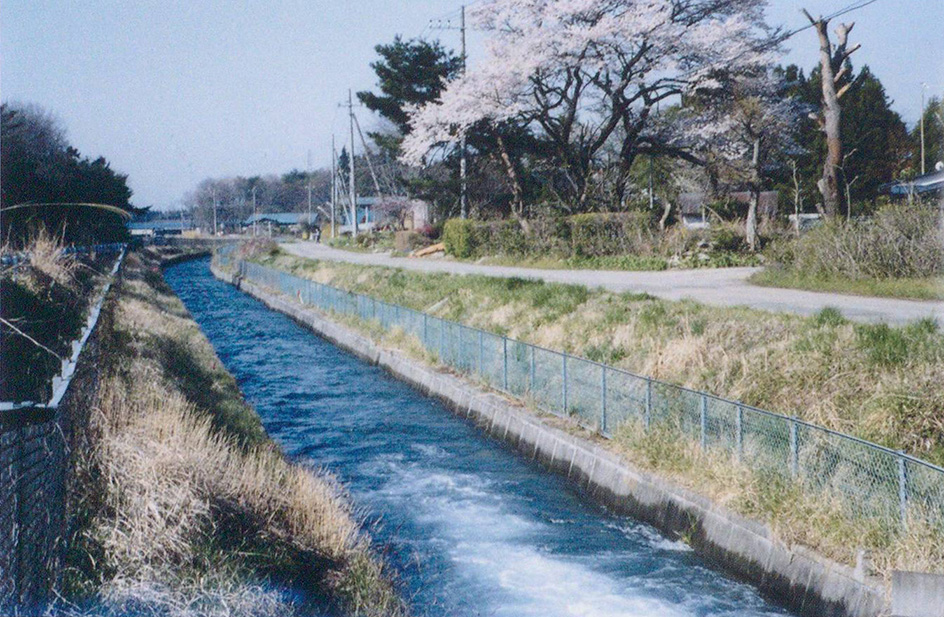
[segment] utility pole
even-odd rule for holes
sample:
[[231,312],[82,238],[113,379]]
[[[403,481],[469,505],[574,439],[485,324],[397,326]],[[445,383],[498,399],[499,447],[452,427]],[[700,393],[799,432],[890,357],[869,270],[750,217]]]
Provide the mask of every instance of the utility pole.
[[356,238],[358,230],[357,217],[356,195],[355,174],[354,149],[354,120],[352,96],[351,90],[349,89],[348,105],[350,132],[349,182],[349,192],[352,221],[352,237]]
[[[460,138],[460,217],[464,219],[468,217],[467,196],[467,175],[466,136],[464,130]],[[460,26],[459,28],[461,40],[461,71],[465,76],[467,60],[466,39],[465,5],[463,4],[460,9]],[[442,21],[437,21],[437,25],[433,25],[431,20],[431,28],[438,30],[457,30],[450,25],[442,25]],[[445,23],[449,24],[450,20]]]
[[922,82],[920,118],[920,129],[921,151],[921,162],[920,167],[921,171],[921,175],[925,175],[926,171],[925,134],[925,92],[927,88],[927,84]]
[[308,150],[307,165],[307,189],[308,221],[308,226],[310,229],[312,222],[312,195],[311,172],[311,149]]
[[257,237],[257,229],[258,217],[256,197],[256,192],[257,188],[254,184],[251,191],[252,195],[253,219],[253,237]]
[[337,160],[335,142],[335,137],[332,133],[331,150],[331,203],[331,227],[332,231],[331,238],[337,238],[336,225],[336,214],[335,216],[337,197],[337,175],[336,162]]
[[[467,218],[467,171],[466,148],[466,136],[464,130],[460,139],[460,217],[463,219]],[[466,36],[465,5],[461,5],[461,20],[460,24],[461,40],[461,56],[462,72],[465,76],[467,59],[466,46]]]

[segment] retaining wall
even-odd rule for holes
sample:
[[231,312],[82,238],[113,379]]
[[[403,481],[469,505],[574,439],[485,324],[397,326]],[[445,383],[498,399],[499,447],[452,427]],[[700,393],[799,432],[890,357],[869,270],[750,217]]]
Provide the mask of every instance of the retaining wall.
[[502,396],[477,387],[456,376],[436,370],[401,353],[379,347],[372,340],[326,318],[313,309],[223,272],[215,264],[212,268],[215,277],[234,284],[276,310],[287,315],[333,343],[374,364],[420,390],[445,402],[454,412],[470,419],[484,430],[552,470],[568,477],[588,495],[616,512],[646,521],[668,534],[684,535],[700,555],[717,567],[758,587],[764,594],[800,614],[819,617],[876,617],[885,613],[886,599],[882,581],[827,559],[802,547],[787,546],[775,539],[768,527],[716,506],[710,500],[640,470],[588,439],[551,427],[519,405]]
[[101,358],[101,342],[110,330],[111,310],[106,307],[78,360],[74,376],[63,398],[56,408],[29,408],[6,411],[0,414],[0,614],[30,614],[43,612],[59,580],[71,525],[69,498],[72,466],[71,453],[79,447],[98,386],[98,368]]

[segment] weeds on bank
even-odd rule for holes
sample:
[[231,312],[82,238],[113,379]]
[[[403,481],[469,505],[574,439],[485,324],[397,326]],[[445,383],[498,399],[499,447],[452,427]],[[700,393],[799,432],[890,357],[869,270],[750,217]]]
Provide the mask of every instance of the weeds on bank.
[[[847,502],[828,490],[816,490],[793,481],[784,471],[751,465],[726,449],[702,448],[698,442],[670,423],[656,423],[646,430],[641,422],[629,421],[620,426],[610,440],[601,443],[629,460],[635,466],[706,496],[716,503],[747,517],[766,522],[781,542],[806,546],[845,565],[855,565],[858,552],[863,549],[869,553],[872,574],[888,580],[893,570],[944,571],[944,529],[927,523],[930,517],[913,516],[907,531],[884,523],[879,518],[865,516],[850,510]],[[435,365],[440,363],[439,359],[425,348],[416,337],[396,328],[385,330],[378,321],[331,313],[332,319],[355,329],[382,345],[401,350],[411,357]],[[898,337],[932,337],[936,331],[929,323],[919,323],[890,335],[883,326],[859,326],[856,331],[861,343],[873,353],[883,354],[887,345],[896,350]],[[808,321],[813,329],[832,329],[849,324],[835,309],[826,309]],[[533,401],[525,398],[524,404],[535,413],[572,432],[587,433],[572,422],[551,416],[537,409]],[[652,312],[664,320],[670,312],[659,309]],[[596,353],[613,354],[612,347],[603,346]],[[518,287],[522,282],[510,282],[505,286]]]
[[852,324],[831,308],[810,318],[739,308],[710,307],[689,301],[672,302],[647,296],[529,280],[479,276],[417,273],[395,269],[308,260],[278,252],[258,257],[262,263],[312,279],[538,345],[612,363],[617,367],[797,417],[910,453],[937,463],[944,462],[944,393],[938,385],[944,378],[944,336],[930,320],[904,327]]
[[753,284],[768,287],[776,287],[877,297],[902,298],[920,300],[944,300],[944,278],[938,277],[924,278],[854,279],[837,276],[813,275],[776,267],[771,267],[752,275],[748,280]]
[[868,550],[873,573],[888,580],[893,570],[940,572],[944,567],[944,529],[928,524],[925,517],[913,516],[907,530],[884,524],[880,519],[867,517],[851,512],[835,494],[805,487],[779,471],[748,465],[726,450],[710,449],[702,450],[699,444],[669,425],[654,425],[647,431],[638,423],[631,422],[622,426],[613,437],[613,447],[635,464],[709,497],[715,502],[746,516],[767,522],[781,541],[805,546],[847,565],[854,566],[858,550]]
[[80,530],[69,552],[69,584],[74,596],[97,596],[109,614],[230,615],[294,615],[299,607],[286,590],[301,590],[352,615],[404,615],[404,609],[381,562],[375,558],[349,501],[332,477],[288,462],[266,435],[254,411],[242,401],[236,385],[180,302],[164,284],[160,272],[130,256],[115,312],[113,345],[89,435],[90,448],[78,459]]

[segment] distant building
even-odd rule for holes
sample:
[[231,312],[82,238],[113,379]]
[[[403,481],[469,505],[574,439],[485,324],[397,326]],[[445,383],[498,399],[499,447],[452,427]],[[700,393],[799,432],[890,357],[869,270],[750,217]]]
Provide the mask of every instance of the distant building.
[[186,232],[192,231],[194,228],[191,221],[174,218],[166,219],[140,220],[132,221],[127,224],[127,228],[132,236],[147,237],[175,235],[180,235]]
[[[358,231],[370,231],[399,224],[382,207],[383,198],[372,196],[370,197],[357,197],[357,219]],[[404,226],[408,229],[416,229],[426,226],[429,222],[429,206],[425,201],[414,199],[408,199],[408,210],[404,219]],[[342,200],[338,205],[337,215],[339,224],[338,229],[339,233],[344,234],[352,232],[350,207]],[[390,199],[405,199],[399,197]]]
[[[678,200],[679,206],[679,214],[682,224],[688,229],[701,229],[709,226],[708,196],[704,193],[681,193]],[[779,193],[775,191],[765,191],[760,193],[758,212],[758,218],[771,218],[776,216],[778,211]],[[747,191],[729,193],[724,197],[744,206],[746,210],[754,196]]]
[[906,197],[910,195],[931,196],[937,196],[944,195],[944,170],[939,167],[944,167],[941,164],[936,171],[915,178],[911,181],[896,182],[887,184],[880,188],[882,191],[894,197]]

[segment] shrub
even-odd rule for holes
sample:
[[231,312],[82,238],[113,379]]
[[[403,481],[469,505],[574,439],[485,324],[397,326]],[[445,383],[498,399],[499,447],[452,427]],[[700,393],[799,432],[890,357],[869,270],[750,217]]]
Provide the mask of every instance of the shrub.
[[445,245],[445,252],[459,258],[466,258],[471,257],[475,249],[475,245],[473,237],[474,231],[474,225],[473,221],[465,219],[451,219],[445,222],[443,230],[443,241]]
[[909,205],[904,204],[887,206],[879,210],[874,217],[845,221],[833,221],[811,231],[793,244],[775,246],[767,256],[786,267],[810,276],[826,278],[835,276],[854,279],[923,278],[944,274],[944,249],[936,211],[922,204]]

